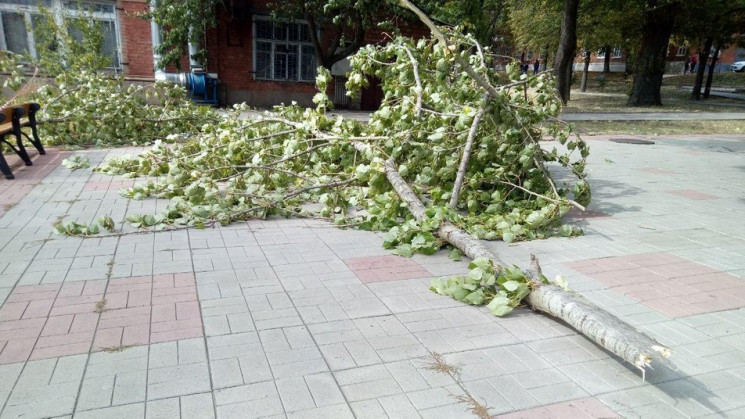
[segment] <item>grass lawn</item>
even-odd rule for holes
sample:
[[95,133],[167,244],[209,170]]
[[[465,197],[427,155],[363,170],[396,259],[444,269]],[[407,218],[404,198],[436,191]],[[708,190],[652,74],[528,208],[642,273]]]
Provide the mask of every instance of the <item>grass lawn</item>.
[[[579,83],[581,79],[581,73],[575,73],[575,83],[573,87],[571,99],[562,111],[567,113],[588,112],[714,112],[745,111],[745,101],[715,97],[704,100],[697,101],[690,99],[690,92],[682,89],[681,86],[693,86],[695,75],[680,75],[664,78],[662,92],[663,107],[630,107],[626,104],[633,79],[632,75],[624,79],[621,73],[611,73],[607,80],[603,81],[599,79],[600,73],[590,73],[586,92],[579,92]],[[738,88],[745,89],[745,73],[715,73],[713,81],[713,87]]]
[[579,134],[594,135],[627,134],[634,135],[664,135],[697,134],[745,134],[745,120],[726,120],[722,121],[580,121],[571,123]]

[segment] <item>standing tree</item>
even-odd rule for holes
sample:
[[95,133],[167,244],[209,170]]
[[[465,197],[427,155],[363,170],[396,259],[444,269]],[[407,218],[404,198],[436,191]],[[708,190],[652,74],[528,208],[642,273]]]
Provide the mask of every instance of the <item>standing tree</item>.
[[[699,66],[696,70],[696,75],[691,98],[698,101],[701,97],[701,90],[704,84],[704,76],[707,61],[712,49],[715,45],[718,50],[725,49],[739,39],[735,34],[740,33],[745,23],[745,0],[726,1],[722,0],[708,0],[688,3],[677,29],[680,36],[688,40],[691,45],[697,46]],[[710,89],[713,74],[713,65],[706,84]]]
[[661,94],[661,88],[670,38],[674,27],[675,19],[680,9],[680,4],[674,1],[662,0],[645,0],[644,5],[640,44],[634,60],[634,79],[631,93],[627,104],[633,106],[662,105]]
[[449,24],[462,26],[469,32],[484,46],[491,46],[497,38],[510,38],[511,34],[504,29],[507,25],[508,0],[423,0],[420,5],[427,14],[438,20]]
[[[407,12],[403,17],[401,11],[387,0],[275,0],[268,4],[277,15],[301,19],[308,23],[311,40],[314,47],[317,63],[324,68],[330,69],[333,64],[355,53],[363,45],[366,32],[385,22],[389,24],[402,18],[406,19],[411,16]],[[323,40],[318,36],[320,28],[324,28],[324,34],[329,39]]]
[[557,92],[563,103],[566,104],[570,98],[571,80],[573,70],[573,66],[577,45],[577,19],[580,0],[564,0],[561,29],[558,47],[554,63],[554,72],[557,82]]
[[[314,47],[317,63],[329,70],[333,64],[356,52],[362,46],[366,31],[380,24],[397,21],[401,16],[402,10],[386,0],[272,0],[269,5],[277,16],[306,20],[309,26],[311,39]],[[227,8],[226,0],[152,0],[150,12],[142,14],[143,18],[152,19],[161,26],[162,33],[162,42],[157,52],[161,54],[160,66],[171,65],[179,67],[181,57],[188,54],[188,43],[200,44],[204,38],[205,31],[217,25],[217,10],[221,7]],[[192,58],[206,65],[206,50],[200,49]],[[318,36],[318,31],[322,27],[326,29],[323,34],[329,38],[322,41]],[[411,14],[404,12],[406,19]]]

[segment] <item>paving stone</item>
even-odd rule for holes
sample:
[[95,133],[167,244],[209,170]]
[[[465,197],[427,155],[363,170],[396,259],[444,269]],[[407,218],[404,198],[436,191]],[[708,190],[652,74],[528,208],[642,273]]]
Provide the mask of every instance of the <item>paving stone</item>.
[[337,405],[320,407],[296,412],[288,412],[288,418],[315,418],[319,419],[332,418],[355,418],[349,406],[346,403]]
[[316,407],[314,401],[303,377],[293,377],[276,380],[276,386],[286,412],[295,412],[301,410],[311,409]]
[[136,404],[125,405],[80,412],[76,412],[75,417],[78,418],[87,418],[96,419],[101,418],[112,419],[119,418],[124,419],[136,417],[145,417],[145,403],[138,403]]

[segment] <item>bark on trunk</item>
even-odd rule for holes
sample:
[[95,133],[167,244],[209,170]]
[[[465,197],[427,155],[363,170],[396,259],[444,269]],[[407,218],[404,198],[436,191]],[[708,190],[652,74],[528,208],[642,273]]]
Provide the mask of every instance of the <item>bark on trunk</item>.
[[706,37],[704,45],[702,52],[698,53],[698,61],[696,69],[696,75],[693,89],[692,93],[691,98],[695,100],[701,100],[701,89],[703,84],[703,80],[706,62],[708,55],[713,43],[713,37]]
[[[456,177],[449,205],[451,208],[456,209],[460,192],[467,170],[468,164],[473,146],[480,122],[483,116],[485,109],[481,108],[472,122],[462,156],[461,162]],[[488,100],[488,94],[486,99]]]
[[610,72],[611,47],[609,46],[605,46],[604,48],[605,54],[603,66],[603,73],[607,76]]
[[648,1],[648,9],[644,14],[644,21],[642,29],[642,42],[634,64],[634,78],[632,91],[627,105],[638,106],[662,105],[661,96],[661,88],[669,42],[675,18],[675,9],[673,4],[658,6],[655,1]]
[[[672,351],[611,314],[595,306],[583,297],[553,285],[546,285],[536,281],[534,290],[524,300],[532,309],[549,314],[564,321],[595,342],[640,369],[644,378],[647,369],[654,361],[672,368],[667,358]],[[491,260],[496,267],[506,265],[479,240],[448,222],[444,222],[436,231],[436,235],[459,249],[471,259],[484,258]],[[400,175],[392,158],[385,162],[385,174],[394,189],[416,219],[420,221],[427,219],[424,205],[408,184]]]
[[563,12],[561,30],[558,48],[554,63],[554,70],[557,81],[557,91],[560,98],[565,105],[570,99],[571,80],[572,70],[576,49],[577,40],[576,31],[579,0],[564,0]]
[[711,64],[710,64],[708,72],[707,79],[703,96],[704,99],[708,99],[710,95],[710,92],[713,79],[713,75],[716,65],[720,51],[720,47],[717,47],[713,55]]
[[586,91],[588,76],[590,61],[591,57],[591,53],[590,49],[585,51],[583,71],[581,85],[581,91],[584,92]]

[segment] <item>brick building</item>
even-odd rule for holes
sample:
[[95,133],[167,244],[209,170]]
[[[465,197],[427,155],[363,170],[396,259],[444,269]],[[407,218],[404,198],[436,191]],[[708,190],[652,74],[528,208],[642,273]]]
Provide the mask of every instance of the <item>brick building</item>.
[[[685,67],[685,62],[687,58],[697,54],[698,50],[692,50],[686,46],[678,46],[670,44],[666,62],[666,73],[677,74],[683,74]],[[731,67],[734,62],[745,60],[745,48],[738,47],[733,45],[721,51],[717,61],[715,71],[720,72],[726,72],[731,71]],[[615,47],[611,52],[610,67],[610,72],[623,72],[626,68],[626,52],[619,47]],[[602,72],[604,64],[605,52],[601,50],[591,54],[591,59],[589,67],[589,72]],[[574,65],[575,71],[582,71],[584,67],[584,57],[579,52]],[[711,56],[715,52],[712,49]]]
[[[227,7],[219,7],[217,11],[218,27],[207,30],[203,44],[208,53],[206,71],[216,76],[219,81],[221,101],[229,104],[243,102],[256,106],[268,106],[295,101],[308,106],[315,91],[316,59],[306,23],[300,20],[272,20],[267,4],[272,0],[234,0],[225,2]],[[111,58],[111,69],[132,80],[154,80],[153,42],[157,42],[153,35],[154,24],[137,16],[138,12],[148,11],[148,0],[73,0],[0,0],[0,49],[29,53],[36,57],[36,46],[33,33],[27,26],[43,8],[49,10],[59,19],[80,14],[79,3],[101,24],[105,39],[102,52]],[[379,86],[374,82],[354,104],[344,94],[343,85],[346,66],[345,60],[336,64],[331,70],[335,77],[335,102],[343,106],[375,108],[380,99]],[[393,18],[393,22],[405,34],[417,37],[427,34],[426,27]],[[365,43],[385,42],[386,37],[382,32],[372,30],[365,34]],[[321,27],[318,31],[322,42],[329,42],[334,32]],[[182,71],[189,71],[187,64]]]

